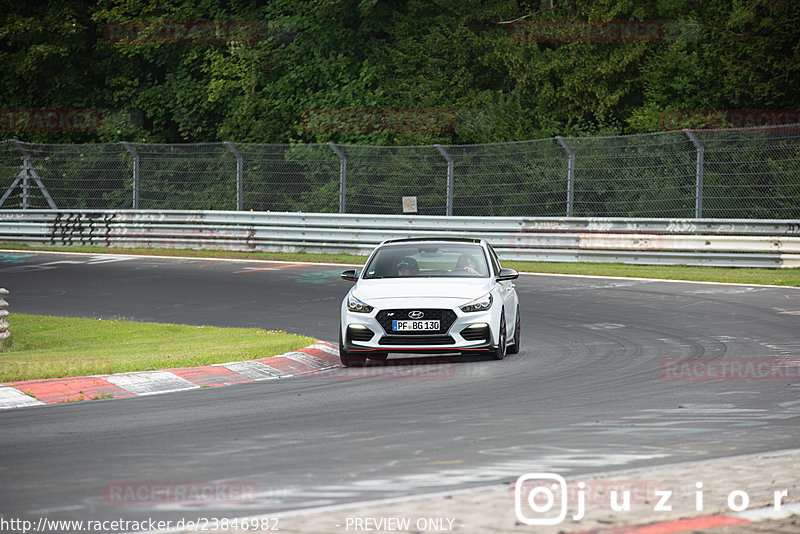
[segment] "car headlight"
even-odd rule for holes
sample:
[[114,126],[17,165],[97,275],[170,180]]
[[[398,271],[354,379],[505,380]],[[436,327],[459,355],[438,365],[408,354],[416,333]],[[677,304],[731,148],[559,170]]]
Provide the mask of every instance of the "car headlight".
[[475,312],[488,310],[492,304],[492,298],[491,294],[487,294],[482,297],[472,301],[459,307],[464,312]]
[[373,307],[350,295],[349,294],[347,302],[347,306],[349,311],[361,313],[369,313],[373,311]]

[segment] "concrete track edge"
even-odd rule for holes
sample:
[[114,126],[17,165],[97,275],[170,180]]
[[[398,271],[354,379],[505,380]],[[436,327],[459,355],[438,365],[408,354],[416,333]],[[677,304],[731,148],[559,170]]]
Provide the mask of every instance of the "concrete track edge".
[[[793,449],[652,467],[611,471],[579,477],[566,477],[570,489],[584,483],[585,501],[583,516],[579,521],[572,520],[578,505],[572,501],[573,492],[567,492],[567,518],[553,525],[532,525],[522,521],[514,507],[518,496],[515,481],[476,488],[293,511],[247,518],[270,518],[275,520],[281,532],[297,534],[320,534],[356,532],[461,533],[519,533],[642,534],[691,532],[714,534],[743,533],[787,533],[800,532],[800,449]],[[623,492],[631,488],[630,511],[614,511],[610,505],[610,491],[615,488]],[[239,533],[261,531],[231,528],[214,532]],[[524,520],[537,520],[534,511],[523,509]],[[775,492],[784,492],[778,508],[775,504]],[[670,492],[665,504],[658,506],[664,492]],[[191,532],[186,530],[170,530],[170,534]],[[744,506],[744,493],[749,502]]]

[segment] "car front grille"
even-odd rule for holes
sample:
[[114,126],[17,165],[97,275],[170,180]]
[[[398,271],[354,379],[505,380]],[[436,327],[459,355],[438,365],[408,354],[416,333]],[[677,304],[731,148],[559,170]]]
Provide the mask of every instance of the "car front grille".
[[410,332],[406,331],[402,332],[402,337],[423,336],[429,336],[448,332],[457,317],[454,311],[449,309],[430,309],[410,308],[408,309],[403,309],[381,310],[376,317],[379,323],[387,334],[393,334],[392,325],[392,320],[410,320],[409,313],[418,311],[423,313],[422,320],[440,320],[440,331],[426,331]]
[[450,335],[427,336],[423,337],[418,335],[409,335],[393,336],[383,336],[378,343],[381,345],[395,346],[416,345],[448,345],[456,343]]

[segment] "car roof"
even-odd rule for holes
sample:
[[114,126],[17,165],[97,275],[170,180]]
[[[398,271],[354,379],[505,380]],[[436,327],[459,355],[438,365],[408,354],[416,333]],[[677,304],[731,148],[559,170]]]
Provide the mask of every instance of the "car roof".
[[485,240],[478,238],[443,237],[422,237],[418,238],[399,238],[386,240],[379,244],[380,246],[394,244],[402,244],[419,242],[428,243],[432,242],[476,244],[481,245],[485,243]]

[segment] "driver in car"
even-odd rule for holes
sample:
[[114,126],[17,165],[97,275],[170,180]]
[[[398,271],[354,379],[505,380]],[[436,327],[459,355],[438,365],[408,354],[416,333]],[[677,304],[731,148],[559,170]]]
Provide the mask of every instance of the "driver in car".
[[411,264],[404,260],[397,264],[397,275],[403,277],[408,276],[412,276],[413,272]]

